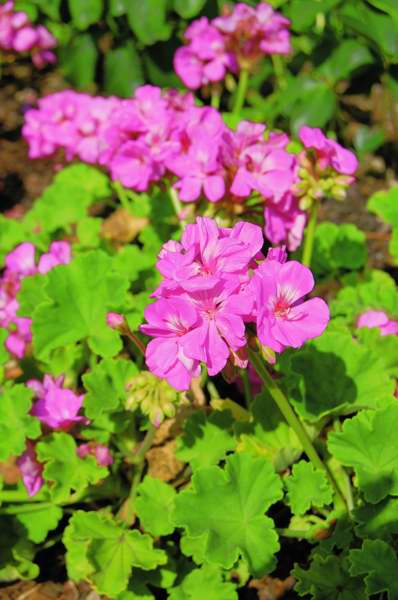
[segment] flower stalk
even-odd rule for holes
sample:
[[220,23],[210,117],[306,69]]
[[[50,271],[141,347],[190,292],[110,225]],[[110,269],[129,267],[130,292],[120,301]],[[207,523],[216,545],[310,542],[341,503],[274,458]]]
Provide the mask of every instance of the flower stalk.
[[342,503],[346,506],[346,502],[332,474],[327,466],[322,460],[318,454],[305,428],[294,411],[285,395],[278,385],[272,378],[258,353],[250,348],[248,350],[250,360],[257,373],[263,382],[271,396],[289,425],[293,429],[301,443],[303,449],[315,468],[319,469],[325,473],[337,496]]
[[247,68],[243,68],[240,73],[238,84],[236,92],[235,101],[232,113],[235,115],[239,115],[244,105],[247,90],[249,81],[249,72]]
[[304,246],[303,251],[302,262],[305,266],[310,267],[311,263],[314,244],[315,234],[317,222],[318,210],[318,202],[314,201],[310,210],[310,215],[305,234]]

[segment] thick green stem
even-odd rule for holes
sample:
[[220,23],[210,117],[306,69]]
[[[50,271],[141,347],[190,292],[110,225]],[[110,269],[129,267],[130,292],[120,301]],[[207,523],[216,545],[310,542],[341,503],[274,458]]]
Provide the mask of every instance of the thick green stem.
[[117,514],[117,517],[124,521],[127,525],[131,526],[134,521],[135,515],[135,500],[137,493],[137,488],[141,480],[144,467],[145,455],[151,446],[156,433],[156,428],[151,423],[143,441],[139,447],[131,462],[135,465],[135,470],[128,497],[124,501]]
[[308,223],[306,228],[304,245],[302,258],[302,262],[305,266],[310,267],[311,263],[312,256],[314,243],[315,233],[317,223],[318,203],[319,202],[315,201],[312,206]]
[[250,410],[253,401],[253,397],[247,369],[241,369],[241,376],[243,385],[246,408]]
[[233,109],[232,114],[239,115],[243,107],[246,95],[249,79],[249,73],[247,69],[242,69],[240,73],[238,84],[236,92],[235,101]]
[[345,501],[338,486],[326,464],[321,460],[306,430],[294,411],[285,395],[269,373],[260,355],[249,347],[249,356],[251,363],[262,380],[271,396],[289,425],[293,429],[301,443],[303,449],[315,468],[319,469],[325,473],[341,502],[345,505]]

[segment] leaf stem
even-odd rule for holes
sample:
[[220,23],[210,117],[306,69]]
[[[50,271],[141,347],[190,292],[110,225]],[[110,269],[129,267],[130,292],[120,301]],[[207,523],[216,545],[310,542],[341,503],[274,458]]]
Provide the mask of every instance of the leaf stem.
[[239,115],[243,107],[246,95],[249,79],[249,72],[247,69],[243,68],[240,72],[238,84],[236,93],[234,106],[232,112],[235,115]]
[[293,429],[301,443],[303,449],[314,466],[325,473],[337,496],[344,506],[346,506],[345,500],[327,465],[321,460],[305,428],[294,411],[285,395],[278,385],[272,378],[263,362],[261,355],[248,347],[249,358],[253,366],[262,380],[271,396],[289,425]]
[[135,466],[135,470],[128,497],[124,501],[117,514],[117,517],[123,521],[129,526],[133,524],[135,517],[135,511],[134,504],[137,493],[137,488],[141,480],[145,461],[145,455],[151,446],[156,433],[156,429],[154,425],[150,424],[145,436],[137,452],[133,457],[132,462]]
[[304,245],[302,257],[302,262],[305,266],[310,267],[311,263],[312,256],[314,243],[315,233],[317,222],[318,206],[318,202],[315,200],[311,208],[309,220],[306,228]]

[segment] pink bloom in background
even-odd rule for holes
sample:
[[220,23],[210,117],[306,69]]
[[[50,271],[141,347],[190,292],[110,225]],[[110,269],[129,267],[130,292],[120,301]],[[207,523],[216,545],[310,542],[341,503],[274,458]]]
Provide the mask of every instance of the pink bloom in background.
[[53,429],[68,429],[76,423],[88,424],[89,422],[85,417],[77,415],[83,405],[84,395],[77,395],[71,390],[63,387],[64,379],[64,375],[54,379],[49,375],[45,374],[43,383],[37,380],[29,380],[27,384],[35,393],[37,399],[32,407],[31,414],[39,419],[44,424]]
[[359,328],[367,327],[370,328],[378,328],[382,336],[387,335],[398,335],[398,322],[390,319],[384,311],[369,310],[364,312],[358,317],[356,325]]
[[68,263],[71,258],[71,251],[69,242],[54,242],[50,245],[48,253],[42,255],[37,266],[35,262],[35,246],[27,241],[18,246],[5,257],[5,269],[0,279],[0,326],[9,330],[9,334],[6,340],[5,345],[8,351],[21,360],[25,354],[26,346],[32,341],[31,330],[31,320],[22,316],[17,316],[19,305],[16,297],[24,278],[38,273],[43,274],[58,265]]
[[44,484],[44,480],[42,476],[43,466],[42,464],[38,462],[34,445],[30,440],[27,440],[25,452],[18,458],[17,463],[21,473],[22,480],[29,496],[35,496]]
[[207,366],[210,375],[218,374],[230,361],[240,367],[245,367],[246,323],[256,321],[258,337],[263,344],[280,353],[288,346],[300,347],[305,341],[321,334],[329,321],[329,311],[325,302],[319,298],[304,301],[303,297],[313,289],[314,280],[310,270],[296,261],[286,261],[286,247],[271,249],[265,261],[261,251],[263,239],[260,227],[243,221],[231,228],[221,228],[211,218],[197,218],[196,224],[186,226],[181,242],[170,241],[162,247],[157,265],[164,279],[152,296],[159,298],[144,311],[147,323],[140,328],[143,332],[154,338],[147,346],[146,361],[149,369],[159,377],[166,378],[171,385],[181,390],[188,389],[193,376],[198,376],[201,362]]
[[289,20],[273,10],[270,4],[262,3],[254,8],[242,3],[238,3],[232,8],[226,8],[224,15],[210,21],[205,17],[193,21],[184,33],[185,45],[177,49],[174,59],[174,69],[188,89],[194,89],[223,80],[227,72],[236,74],[241,68],[252,68],[261,57],[268,54],[286,54],[290,52]]
[[[220,113],[213,108],[195,106],[193,96],[176,90],[163,91],[158,87],[146,85],[136,89],[133,99],[126,100],[96,97],[67,90],[41,99],[38,108],[27,111],[23,131],[24,137],[28,141],[30,157],[48,156],[59,149],[63,149],[66,160],[77,158],[106,168],[113,179],[138,192],[146,192],[158,183],[161,188],[172,186],[182,202],[199,202],[204,199],[210,202],[231,205],[244,205],[255,193],[263,205],[266,238],[273,244],[285,243],[290,251],[294,251],[301,245],[306,219],[306,211],[314,200],[330,195],[341,199],[352,180],[358,162],[353,154],[325,136],[319,129],[304,127],[300,130],[300,137],[306,149],[297,156],[288,152],[289,137],[285,134],[266,131],[265,125],[242,120],[235,131],[226,126]],[[199,50],[200,40],[195,40],[194,47],[205,55],[209,50],[205,47]],[[242,6],[241,10],[253,16],[254,9],[246,5]]]
[[26,14],[22,12],[14,12],[14,1],[10,1],[0,6],[0,49],[8,51],[21,52],[30,52],[32,61],[37,68],[42,68],[47,64],[56,62],[56,55],[50,50],[56,46],[56,39],[46,28],[41,25],[35,25],[30,22]]
[[109,466],[113,464],[113,458],[110,452],[108,447],[102,444],[98,444],[94,442],[88,442],[90,443],[81,444],[77,449],[77,453],[80,458],[84,458],[89,455],[94,456],[99,466],[105,467]]
[[287,347],[299,348],[306,341],[320,335],[326,327],[329,320],[329,310],[327,305],[321,298],[313,298],[306,301],[301,300],[314,288],[314,279],[311,270],[296,261],[289,261],[282,263],[275,260],[266,260],[258,268],[253,277],[252,284],[256,299],[257,323],[257,332],[259,340],[265,345],[277,352],[281,352]]

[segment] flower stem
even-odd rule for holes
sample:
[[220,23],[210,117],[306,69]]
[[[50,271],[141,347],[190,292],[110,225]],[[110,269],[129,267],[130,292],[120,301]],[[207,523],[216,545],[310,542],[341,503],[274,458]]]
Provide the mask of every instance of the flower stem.
[[268,391],[284,417],[291,428],[293,429],[301,443],[303,449],[315,468],[319,469],[325,473],[337,496],[345,507],[345,500],[327,465],[321,460],[306,430],[294,411],[285,395],[278,385],[272,378],[258,353],[250,348],[248,350],[250,360],[253,366],[267,388]]
[[184,226],[185,228],[186,222],[181,216],[183,209],[181,202],[176,191],[171,185],[168,189],[168,193],[173,207],[179,223],[182,229]]
[[317,222],[318,204],[319,203],[315,201],[312,206],[308,223],[306,228],[304,245],[302,258],[302,262],[305,266],[310,267],[311,263],[312,256],[314,243],[315,233]]
[[135,470],[131,485],[129,494],[121,506],[116,516],[130,526],[133,524],[135,517],[135,509],[134,505],[137,492],[137,488],[141,480],[145,461],[145,455],[151,446],[156,433],[156,429],[154,425],[150,424],[143,441],[135,455],[133,457],[132,461],[135,466]]
[[247,369],[241,369],[241,376],[243,385],[245,401],[247,410],[250,410],[253,401],[253,397]]
[[130,203],[126,189],[125,189],[119,181],[115,180],[114,182],[113,180],[113,187],[122,206],[126,211],[130,212]]
[[240,73],[237,89],[236,93],[234,106],[232,111],[234,115],[239,115],[243,107],[247,90],[249,79],[249,73],[247,69],[243,68]]

